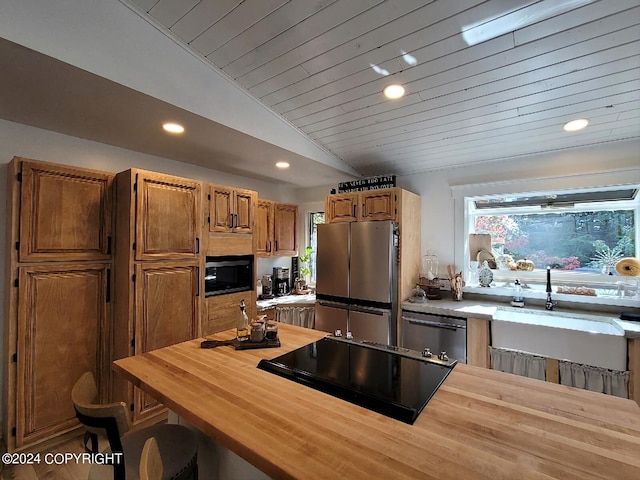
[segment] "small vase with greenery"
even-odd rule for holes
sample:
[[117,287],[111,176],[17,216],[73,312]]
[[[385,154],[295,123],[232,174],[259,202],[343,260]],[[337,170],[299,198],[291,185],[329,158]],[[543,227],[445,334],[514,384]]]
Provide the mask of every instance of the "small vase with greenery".
[[298,257],[299,261],[299,272],[301,277],[304,281],[306,286],[307,285],[310,277],[311,271],[310,271],[308,263],[311,257],[313,250],[311,246],[306,246],[304,254]]

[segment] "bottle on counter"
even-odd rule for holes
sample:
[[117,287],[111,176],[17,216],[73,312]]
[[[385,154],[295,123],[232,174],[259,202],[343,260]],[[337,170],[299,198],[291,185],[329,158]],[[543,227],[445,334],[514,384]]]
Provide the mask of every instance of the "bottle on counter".
[[514,296],[511,302],[512,307],[513,306],[522,307],[524,306],[524,300],[522,292],[522,287],[521,283],[519,279],[516,279],[514,283],[514,292],[515,290]]
[[248,317],[245,310],[245,302],[243,298],[240,303],[240,314],[238,318],[237,327],[237,337],[236,337],[238,341],[245,341],[249,339],[249,326]]

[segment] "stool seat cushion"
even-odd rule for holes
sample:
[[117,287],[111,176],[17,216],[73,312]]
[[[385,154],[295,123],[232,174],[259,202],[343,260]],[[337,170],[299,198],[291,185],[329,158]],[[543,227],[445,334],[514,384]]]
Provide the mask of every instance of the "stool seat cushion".
[[[158,445],[163,466],[163,480],[176,480],[191,477],[190,473],[194,470],[197,460],[197,453],[198,445],[195,433],[184,426],[172,424],[160,424],[129,432],[121,438],[124,454],[127,480],[139,480],[139,461],[145,441],[151,437],[155,437]],[[113,479],[113,470],[112,466],[93,465],[89,475],[89,480]]]

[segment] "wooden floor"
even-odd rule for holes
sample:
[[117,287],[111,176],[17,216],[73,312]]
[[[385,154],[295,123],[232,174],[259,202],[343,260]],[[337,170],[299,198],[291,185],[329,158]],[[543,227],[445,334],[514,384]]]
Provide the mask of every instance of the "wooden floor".
[[[87,480],[91,465],[87,464],[77,464],[73,461],[62,465],[46,465],[42,460],[40,464],[30,465],[5,465],[0,475],[0,479],[5,480]],[[79,436],[45,451],[52,453],[80,453],[84,452],[83,439],[84,434]],[[102,450],[107,447],[108,443],[105,437],[99,439],[99,448]]]

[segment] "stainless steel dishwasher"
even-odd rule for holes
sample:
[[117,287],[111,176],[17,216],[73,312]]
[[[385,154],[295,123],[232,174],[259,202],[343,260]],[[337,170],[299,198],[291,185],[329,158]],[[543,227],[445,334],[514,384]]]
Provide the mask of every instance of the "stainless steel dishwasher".
[[403,310],[402,315],[402,347],[420,351],[428,347],[435,356],[445,351],[449,358],[466,364],[467,341],[466,334],[466,318],[420,313]]

